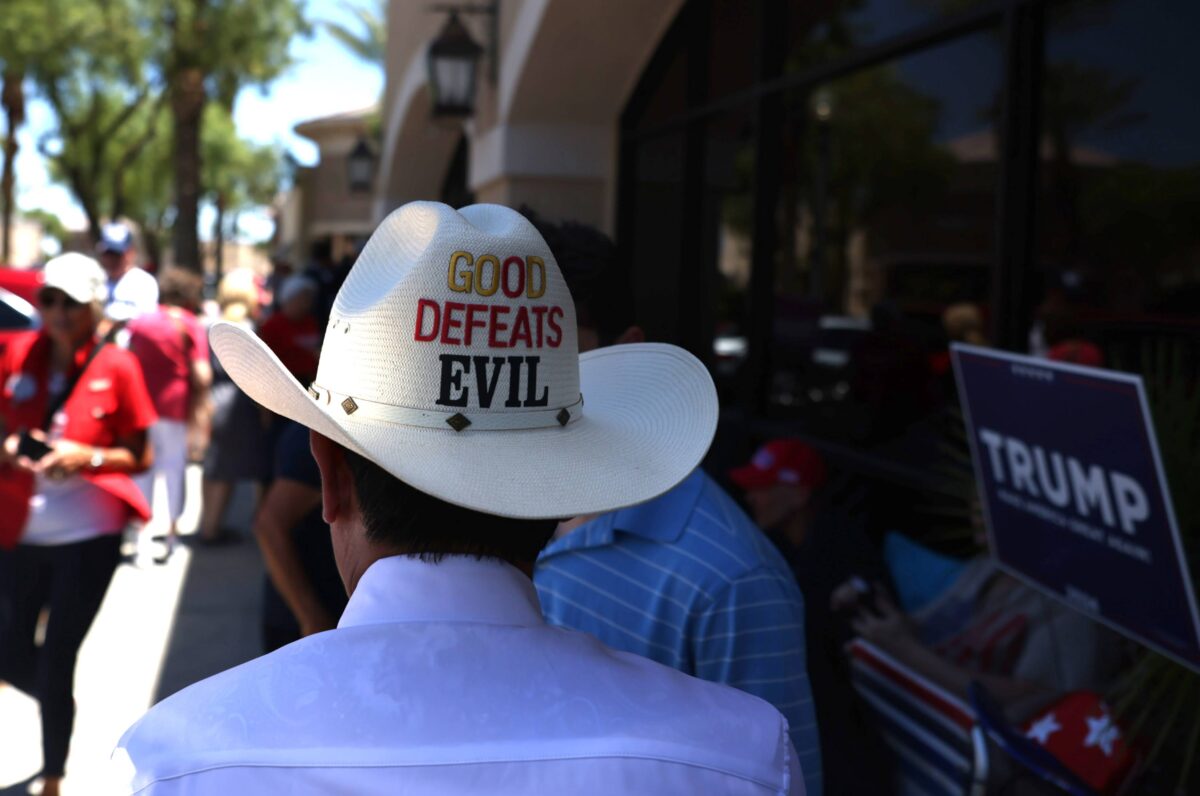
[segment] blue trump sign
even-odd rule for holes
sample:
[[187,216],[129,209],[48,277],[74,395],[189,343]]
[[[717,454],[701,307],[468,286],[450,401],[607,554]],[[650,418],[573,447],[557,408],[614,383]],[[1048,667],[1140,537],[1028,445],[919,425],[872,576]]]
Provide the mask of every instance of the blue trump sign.
[[1002,567],[1083,612],[1200,671],[1200,621],[1141,378],[957,344],[952,354],[993,554]]

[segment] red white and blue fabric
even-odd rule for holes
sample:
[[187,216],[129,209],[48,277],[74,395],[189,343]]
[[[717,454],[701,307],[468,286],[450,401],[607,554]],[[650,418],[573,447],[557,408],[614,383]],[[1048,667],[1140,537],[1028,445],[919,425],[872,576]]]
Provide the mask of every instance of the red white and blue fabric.
[[853,679],[856,691],[875,716],[884,741],[895,755],[898,794],[927,796],[932,794],[960,796],[977,788],[980,793],[988,772],[986,752],[974,735],[975,721],[971,709],[965,702],[913,671],[870,643],[857,639],[849,647]]
[[1090,691],[1076,691],[1065,696],[1030,719],[1022,728],[1025,736],[1043,747],[1088,785],[1101,794],[1117,793],[1136,769],[1137,755],[1126,742],[1123,731],[1110,709],[1097,694]]

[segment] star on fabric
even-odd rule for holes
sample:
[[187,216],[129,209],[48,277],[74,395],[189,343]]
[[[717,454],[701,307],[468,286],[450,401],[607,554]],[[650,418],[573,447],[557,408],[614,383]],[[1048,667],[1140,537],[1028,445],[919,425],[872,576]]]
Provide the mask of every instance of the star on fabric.
[[1120,739],[1120,728],[1113,723],[1111,717],[1106,713],[1096,718],[1086,718],[1088,729],[1088,735],[1084,742],[1084,748],[1099,747],[1107,758],[1112,756],[1114,743]]
[[1035,740],[1040,744],[1044,746],[1048,743],[1049,737],[1055,732],[1063,728],[1057,721],[1054,713],[1048,713],[1032,725],[1026,733],[1026,737]]

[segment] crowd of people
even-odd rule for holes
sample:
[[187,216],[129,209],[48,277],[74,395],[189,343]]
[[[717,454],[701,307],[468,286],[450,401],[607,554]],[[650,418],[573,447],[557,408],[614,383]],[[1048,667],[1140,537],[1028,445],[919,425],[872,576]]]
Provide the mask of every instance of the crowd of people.
[[[737,469],[707,473],[699,466],[717,425],[716,391],[703,365],[675,347],[646,342],[611,242],[597,230],[498,207],[413,203],[390,215],[350,269],[319,250],[308,272],[279,268],[270,290],[248,270],[226,274],[207,303],[199,275],[169,268],[156,279],[136,265],[132,231],[120,224],[105,225],[96,257],[65,253],[46,264],[39,299],[43,325],[0,358],[0,679],[38,698],[42,713],[44,795],[55,796],[64,771],[74,711],[71,692],[76,655],[120,559],[122,534],[150,521],[156,479],[166,484],[160,563],[179,546],[187,462],[203,463],[199,545],[245,543],[224,521],[235,485],[250,481],[257,489],[253,531],[265,564],[261,659],[169,697],[129,731],[117,752],[134,788],[146,793],[272,792],[301,784],[316,791],[387,792],[403,776],[415,792],[877,792],[884,763],[857,721],[842,643],[864,637],[951,693],[980,680],[1018,722],[1066,691],[1096,687],[1110,672],[1112,640],[1094,624],[998,572],[987,556],[941,563],[935,589],[922,564],[938,556],[901,536],[885,551],[830,521],[825,508],[832,466],[799,439],[771,439]],[[982,343],[980,318],[962,306],[946,312],[947,335]],[[557,336],[526,330],[521,347],[518,318],[561,324]],[[431,305],[437,334],[423,328]],[[508,315],[512,336],[496,338]]]
[[[4,507],[0,543],[0,679],[36,698],[42,708],[43,795],[58,793],[74,721],[73,679],[77,654],[120,562],[166,564],[181,542],[179,521],[184,509],[187,463],[204,462],[199,543],[209,545],[235,540],[221,522],[234,484],[245,480],[265,489],[275,469],[275,455],[265,448],[277,437],[277,421],[238,391],[210,352],[206,332],[215,320],[261,326],[278,347],[279,356],[315,366],[318,347],[310,278],[298,275],[285,282],[274,305],[262,279],[247,269],[233,271],[220,282],[215,302],[205,302],[203,277],[181,268],[167,268],[156,276],[138,265],[134,231],[118,221],[102,226],[94,257],[79,253],[66,253],[45,263],[37,299],[42,328],[23,334],[0,361],[0,471],[0,498]],[[156,486],[161,483],[167,500],[152,515]],[[287,464],[308,457],[285,456]],[[147,527],[162,529],[151,539]]]

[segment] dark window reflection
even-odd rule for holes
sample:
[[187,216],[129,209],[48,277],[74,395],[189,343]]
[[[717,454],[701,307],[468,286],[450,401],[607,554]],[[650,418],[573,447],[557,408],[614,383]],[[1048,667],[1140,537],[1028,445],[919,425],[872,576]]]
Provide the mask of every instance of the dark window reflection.
[[749,287],[751,271],[753,208],[753,181],[755,158],[751,108],[718,116],[706,124],[703,220],[697,233],[702,237],[703,267],[700,273],[706,275],[704,295],[692,311],[711,311],[714,317],[703,319],[704,328],[712,330],[712,369],[723,399],[732,398],[740,375],[747,359],[749,340]]
[[743,0],[711,0],[705,44],[708,48],[706,93],[709,98],[718,98],[751,87],[755,82],[759,56],[757,52],[761,9],[760,3]]
[[637,313],[652,340],[677,340],[681,309],[679,300],[684,210],[684,135],[680,132],[656,137],[639,142],[636,157],[630,254],[632,258],[631,275]]
[[645,86],[642,95],[627,108],[626,112],[633,121],[630,127],[640,131],[653,130],[682,116],[687,110],[688,55],[682,31],[673,31],[666,45],[657,53],[642,79]]
[[1029,344],[1037,353],[1074,340],[1095,345],[1109,364],[1123,364],[1124,352],[1148,331],[1195,331],[1200,312],[1200,105],[1195,99],[1198,68],[1195,35],[1200,28],[1200,5],[1191,0],[1146,3],[1133,0],[1095,0],[1055,5],[1048,11],[1045,74],[1041,100],[1042,127],[1037,272],[1041,301]]
[[988,0],[792,0],[789,4],[789,40],[793,43],[786,61],[787,71],[801,71],[831,59],[846,55],[858,48],[875,44],[956,14],[984,5]]
[[848,76],[806,92],[789,95],[784,138],[783,184],[777,215],[780,245],[776,260],[776,297],[770,401],[775,415],[796,416],[819,433],[861,442],[895,436],[941,403],[948,392],[947,339],[971,334],[977,343],[985,325],[994,251],[995,199],[998,176],[995,113],[1002,64],[997,33],[985,32]]

